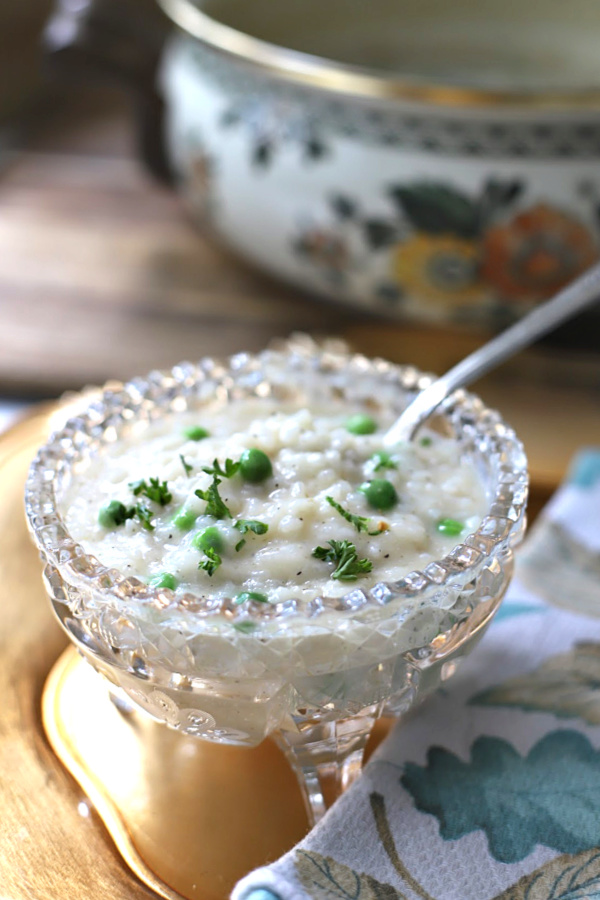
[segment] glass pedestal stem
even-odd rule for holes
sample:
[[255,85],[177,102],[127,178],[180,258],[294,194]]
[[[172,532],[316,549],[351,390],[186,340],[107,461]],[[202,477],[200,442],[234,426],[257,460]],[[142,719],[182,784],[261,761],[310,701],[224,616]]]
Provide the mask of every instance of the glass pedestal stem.
[[288,759],[297,777],[304,800],[310,826],[314,826],[322,817],[338,796],[350,786],[360,773],[364,750],[374,722],[381,712],[381,703],[364,709],[358,715],[335,720],[294,717],[298,731],[282,730],[273,736]]

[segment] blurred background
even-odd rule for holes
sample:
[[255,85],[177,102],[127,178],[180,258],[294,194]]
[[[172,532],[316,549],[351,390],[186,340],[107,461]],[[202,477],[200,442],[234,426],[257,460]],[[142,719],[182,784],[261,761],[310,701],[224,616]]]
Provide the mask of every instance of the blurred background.
[[[159,5],[152,0],[2,0],[0,24],[0,424],[37,402],[92,383],[131,376],[188,359],[260,349],[272,338],[298,330],[343,336],[357,350],[441,373],[518,315],[559,288],[597,259],[600,240],[600,71],[597,94],[591,89],[600,18],[584,0],[577,0],[581,30],[567,35],[572,53],[558,53],[566,28],[560,4],[539,0],[532,4],[530,27],[515,27],[521,13],[513,3],[376,2],[373,8],[349,0],[331,3],[329,20],[319,20],[319,4],[299,0],[275,6],[263,0],[212,0],[201,5],[212,21],[236,29],[213,34],[188,0]],[[600,314],[595,309],[478,384],[486,400],[498,406],[524,437],[538,486],[550,493],[578,446],[600,442]],[[285,46],[322,57],[302,66]],[[511,102],[489,101],[492,93],[514,93]],[[284,49],[269,55],[256,36]],[[539,91],[552,85],[555,109]],[[506,80],[509,71],[519,72],[522,84]],[[488,91],[471,110],[473,92]]]

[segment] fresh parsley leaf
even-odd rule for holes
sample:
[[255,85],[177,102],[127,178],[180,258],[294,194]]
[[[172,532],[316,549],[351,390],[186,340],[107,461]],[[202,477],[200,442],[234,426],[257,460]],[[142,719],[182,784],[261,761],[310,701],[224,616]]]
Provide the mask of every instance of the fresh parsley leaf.
[[222,558],[213,547],[207,547],[205,554],[207,558],[198,563],[198,568],[204,570],[211,578],[222,562]]
[[152,513],[145,504],[138,502],[134,509],[135,514],[138,518],[143,528],[149,531],[154,531],[154,526],[151,521]]
[[397,463],[392,458],[388,452],[384,450],[380,450],[373,454],[371,460],[375,463],[373,471],[377,472],[381,470],[390,468],[393,469],[398,469]]
[[158,478],[150,478],[149,483],[142,479],[129,483],[129,486],[135,496],[143,495],[150,500],[158,503],[163,507],[172,500],[172,495],[168,489],[167,481],[160,482]]
[[352,514],[339,504],[330,496],[326,496],[327,502],[347,521],[354,525],[358,532],[365,532],[372,536],[377,535],[381,533],[381,529],[377,529],[373,531],[369,530],[370,525],[372,524],[370,519],[368,518]]
[[250,531],[257,535],[264,535],[268,530],[268,524],[256,520],[244,519],[240,519],[233,525],[241,534],[245,534]]
[[355,545],[348,541],[329,540],[330,549],[318,546],[314,549],[312,555],[318,559],[328,562],[336,563],[336,568],[331,574],[331,578],[346,581],[354,581],[360,576],[369,573],[372,569],[372,562],[365,558],[359,560]]
[[213,466],[203,467],[203,471],[210,475],[219,476],[222,478],[230,478],[236,474],[240,467],[240,462],[235,462],[228,457],[225,461],[225,466],[223,470],[220,465],[217,459],[213,459]]
[[193,466],[188,463],[187,462],[183,454],[179,454],[179,458],[184,469],[186,476],[189,476],[193,470]]
[[212,482],[207,490],[197,489],[194,494],[208,503],[204,513],[218,519],[232,518],[231,512],[220,496],[217,486],[221,483],[221,479],[215,474]]
[[[268,530],[268,525],[257,520],[241,519],[234,523],[234,527],[242,534],[246,534],[249,532],[259,535],[265,534]],[[242,538],[235,546],[236,553],[238,552],[245,546],[246,540]]]

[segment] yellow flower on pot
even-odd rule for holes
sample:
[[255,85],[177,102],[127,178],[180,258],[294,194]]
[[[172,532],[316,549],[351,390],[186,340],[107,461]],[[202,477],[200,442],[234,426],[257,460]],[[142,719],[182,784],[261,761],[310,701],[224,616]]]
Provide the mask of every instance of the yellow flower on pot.
[[470,304],[476,304],[484,299],[487,293],[485,286],[479,279],[480,251],[478,243],[449,234],[435,235],[417,233],[406,241],[397,245],[393,252],[394,275],[405,293],[415,298],[442,305],[459,307]]

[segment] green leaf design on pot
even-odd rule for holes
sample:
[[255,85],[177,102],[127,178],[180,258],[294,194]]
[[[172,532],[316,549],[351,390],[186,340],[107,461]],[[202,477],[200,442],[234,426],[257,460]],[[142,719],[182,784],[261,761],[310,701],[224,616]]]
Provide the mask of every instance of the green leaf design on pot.
[[406,896],[388,884],[380,882],[371,876],[364,873],[359,873],[329,857],[312,851],[296,850],[294,864],[297,877],[311,897],[330,900],[407,900]]
[[482,224],[479,203],[457,189],[446,184],[423,182],[410,185],[400,185],[391,187],[389,194],[402,210],[416,229],[429,234],[454,234],[467,239],[479,236]]
[[470,762],[465,762],[443,747],[429,748],[426,767],[408,763],[401,781],[421,812],[432,814],[439,820],[441,837],[445,840],[455,840],[481,828],[486,833],[490,853],[498,862],[513,863],[525,859],[538,843],[564,853],[576,853],[600,846],[600,818],[597,812],[600,802],[600,754],[583,734],[570,730],[556,730],[544,736],[524,758],[508,741],[483,735],[472,744]]
[[376,250],[391,246],[397,241],[398,235],[398,228],[394,223],[382,219],[370,218],[363,221],[364,234],[366,242],[372,250]]
[[584,642],[575,645],[569,652],[552,657],[531,673],[509,679],[501,684],[474,696],[470,702],[477,705],[515,707],[530,711],[550,712],[560,718],[579,717],[591,725],[600,725],[600,644]]
[[523,877],[515,884],[496,896],[493,900],[600,900],[600,852],[597,848],[574,855],[562,855],[548,862],[533,872]]

